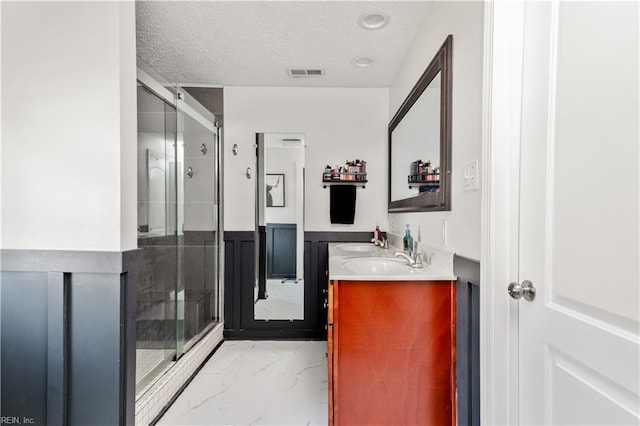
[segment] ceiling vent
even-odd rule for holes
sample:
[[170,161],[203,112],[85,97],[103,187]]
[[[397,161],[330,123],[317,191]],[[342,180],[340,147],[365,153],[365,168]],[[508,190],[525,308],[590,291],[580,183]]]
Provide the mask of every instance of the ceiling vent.
[[288,68],[287,71],[288,75],[293,78],[308,77],[320,77],[324,75],[324,70],[320,68]]

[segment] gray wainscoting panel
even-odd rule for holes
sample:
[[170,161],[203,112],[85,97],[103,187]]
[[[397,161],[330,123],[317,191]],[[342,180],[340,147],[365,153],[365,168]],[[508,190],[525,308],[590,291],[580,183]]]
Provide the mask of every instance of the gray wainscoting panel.
[[59,272],[49,272],[47,291],[48,295],[47,310],[47,424],[53,425],[58,424],[66,424],[68,416],[67,410],[66,397],[68,391],[66,372],[68,368],[68,330],[69,326],[68,305],[70,275]]
[[2,259],[2,270],[7,271],[19,271],[28,272],[32,271],[61,272],[113,273],[119,273],[123,271],[123,252],[117,252],[69,251],[61,250],[22,250],[4,249],[0,251]]
[[118,424],[120,419],[119,399],[120,393],[120,276],[113,274],[81,274],[73,274],[71,286],[70,366],[69,387],[70,394],[69,407],[69,417],[71,425],[91,425]]
[[143,263],[142,250],[134,250],[123,253],[123,271],[120,275],[121,313],[121,327],[125,330],[121,335],[120,345],[122,362],[120,371],[121,389],[121,400],[125,402],[121,407],[119,424],[124,425],[134,424],[135,414],[136,372],[137,313],[137,290]]
[[480,262],[460,256],[454,255],[454,274],[458,277],[456,288],[456,358],[458,425],[463,426],[473,426],[480,425],[480,394],[479,324],[480,320],[479,308]]
[[276,224],[267,223],[266,228],[266,255],[267,259],[266,264],[267,265],[266,278],[269,279],[296,278],[296,263],[297,251],[296,242],[296,232],[297,226],[295,223],[291,224],[284,224],[280,223]]
[[36,424],[61,425],[118,425],[133,424],[135,412],[135,295],[136,282],[141,265],[140,250],[124,252],[87,252],[28,250],[1,250],[2,259],[0,276],[1,308],[1,416],[18,417],[23,425],[30,419]]
[[48,294],[47,290],[48,278],[47,273],[32,272],[28,273],[16,272],[2,272],[0,276],[1,288],[1,334],[1,417],[17,418],[21,421],[26,417],[41,425],[47,424],[47,314]]

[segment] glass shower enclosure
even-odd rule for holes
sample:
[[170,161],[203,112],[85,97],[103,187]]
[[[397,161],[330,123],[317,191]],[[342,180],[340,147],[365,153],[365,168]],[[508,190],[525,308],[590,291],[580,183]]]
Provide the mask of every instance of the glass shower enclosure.
[[141,394],[212,327],[221,321],[220,276],[220,207],[219,197],[220,145],[215,117],[194,103],[180,87],[171,87],[160,90],[146,86],[140,82],[137,89],[138,103],[138,247],[143,250],[144,263],[138,279],[137,306],[136,393]]

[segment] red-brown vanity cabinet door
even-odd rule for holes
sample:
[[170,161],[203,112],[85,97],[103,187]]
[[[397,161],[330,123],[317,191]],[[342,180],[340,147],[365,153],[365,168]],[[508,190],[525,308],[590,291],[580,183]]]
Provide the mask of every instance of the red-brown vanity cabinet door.
[[333,316],[333,298],[334,286],[333,281],[330,281],[328,287],[328,300],[327,323],[327,351],[328,373],[328,390],[329,394],[328,399],[328,425],[331,426],[334,424],[333,415],[333,379],[334,375],[333,364],[334,337]]
[[455,284],[450,281],[432,281],[428,282],[408,281],[390,282],[334,281],[330,287],[331,297],[330,319],[332,324],[329,340],[331,351],[330,367],[329,424],[336,425],[372,424],[387,425],[407,424],[454,425],[455,416]]

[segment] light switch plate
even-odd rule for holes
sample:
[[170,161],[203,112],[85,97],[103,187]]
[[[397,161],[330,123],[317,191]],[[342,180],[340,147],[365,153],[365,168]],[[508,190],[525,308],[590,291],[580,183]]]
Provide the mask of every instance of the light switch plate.
[[478,160],[474,160],[465,164],[463,170],[463,185],[464,191],[474,191],[479,189],[478,174]]

